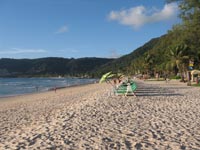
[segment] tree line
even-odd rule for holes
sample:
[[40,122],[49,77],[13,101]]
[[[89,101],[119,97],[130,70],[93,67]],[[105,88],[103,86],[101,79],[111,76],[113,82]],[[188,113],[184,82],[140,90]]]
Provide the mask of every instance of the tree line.
[[114,59],[100,58],[82,58],[76,59],[72,58],[70,59],[64,58],[48,57],[50,58],[29,59],[14,59],[4,58],[0,59],[0,77],[49,77],[56,76],[77,77],[84,77],[82,78],[94,77],[93,73],[92,75],[92,70],[99,67],[104,64],[109,62],[113,60]]

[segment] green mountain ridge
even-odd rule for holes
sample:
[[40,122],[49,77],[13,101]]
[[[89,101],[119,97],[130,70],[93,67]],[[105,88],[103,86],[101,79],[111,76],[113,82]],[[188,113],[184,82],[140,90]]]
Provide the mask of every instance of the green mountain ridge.
[[154,38],[149,41],[142,46],[133,51],[129,54],[123,56],[119,58],[107,63],[107,64],[102,65],[101,67],[96,70],[94,70],[100,74],[102,74],[109,71],[116,72],[120,72],[125,73],[130,72],[129,67],[130,67],[132,62],[137,59],[141,57],[148,51],[150,51],[159,44],[161,39],[166,35],[157,38]]
[[29,59],[16,59],[4,58],[0,59],[0,77],[21,77],[48,76],[60,76],[58,75],[64,76],[83,77],[94,76],[90,73],[96,68],[100,66],[113,60],[114,59],[100,58],[94,58],[96,57],[90,58],[81,58],[77,59],[71,58],[72,59],[65,58],[47,57],[49,58]]
[[72,59],[64,58],[59,58],[53,57],[33,59],[16,59],[4,58],[0,59],[0,77],[20,77],[25,76],[23,77],[42,76],[57,76],[62,75],[60,76],[94,77],[99,77],[103,74],[109,71],[117,72],[121,72],[125,73],[133,61],[138,58],[142,56],[146,52],[154,48],[156,44],[158,44],[160,40],[163,37],[158,37],[160,38],[154,38],[142,46],[138,48],[129,54],[123,56],[117,59],[99,58],[81,58],[77,59],[71,58]]
[[126,75],[141,74],[146,74],[152,76],[158,75],[165,76],[177,76],[177,75],[181,76],[181,81],[186,80],[184,79],[187,75],[187,81],[190,77],[189,72],[194,69],[200,69],[200,47],[199,49],[200,41],[200,1],[194,0],[167,0],[166,3],[174,2],[178,2],[179,7],[180,11],[179,16],[182,21],[178,24],[174,25],[166,34],[160,37],[151,40],[131,53],[123,56],[109,63],[102,66],[96,71],[98,75],[109,71],[125,73]]
[[4,58],[0,59],[0,77],[19,76],[53,76],[60,75],[65,76],[63,75],[72,76],[84,76],[99,77],[104,73],[109,71],[118,72],[124,72],[128,71],[126,70],[131,64],[134,60],[142,56],[146,52],[154,48],[160,41],[163,36],[162,37],[154,38],[149,41],[129,54],[123,56],[117,59],[97,58],[81,58],[77,59],[71,58],[72,59],[62,58],[58,58],[54,57],[34,59],[16,59]]
[[[111,71],[114,73],[123,73],[127,75],[131,75],[141,73],[146,73],[150,74],[155,75],[156,72],[162,74],[170,73],[175,75],[178,69],[173,61],[174,57],[170,56],[170,47],[174,48],[173,47],[179,44],[179,35],[174,31],[169,31],[169,33],[156,38],[152,39],[140,47],[128,54],[116,59],[102,58],[81,58],[77,59],[71,58],[72,59],[64,58],[58,58],[54,57],[34,59],[14,59],[4,58],[0,59],[0,77],[18,77],[53,76],[59,76],[86,77],[101,77],[105,73]],[[198,63],[200,59],[193,56],[195,59],[195,68],[199,68]],[[189,58],[184,63],[184,67],[188,66]],[[189,49],[189,53],[193,51]],[[194,55],[196,56],[197,51]]]

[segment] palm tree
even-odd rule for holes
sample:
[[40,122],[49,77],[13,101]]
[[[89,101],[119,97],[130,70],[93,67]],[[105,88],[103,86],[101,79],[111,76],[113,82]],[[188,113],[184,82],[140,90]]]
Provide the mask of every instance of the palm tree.
[[171,63],[173,66],[171,67],[176,67],[180,73],[181,75],[181,81],[184,81],[184,75],[187,71],[187,69],[190,57],[190,52],[188,46],[184,44],[185,45],[178,45],[174,47],[170,47],[169,50],[169,55],[171,59]]
[[155,58],[153,54],[147,53],[144,58],[144,63],[147,74],[152,74],[153,70],[154,58]]
[[196,65],[195,65],[197,69],[200,69],[200,52],[199,50],[196,54],[195,56],[194,54],[194,60],[196,63]]

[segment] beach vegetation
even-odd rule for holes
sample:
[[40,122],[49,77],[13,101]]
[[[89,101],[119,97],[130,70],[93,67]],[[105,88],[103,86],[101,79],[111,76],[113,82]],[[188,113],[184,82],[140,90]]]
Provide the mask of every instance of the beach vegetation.
[[194,84],[191,86],[200,87],[200,83],[196,84]]

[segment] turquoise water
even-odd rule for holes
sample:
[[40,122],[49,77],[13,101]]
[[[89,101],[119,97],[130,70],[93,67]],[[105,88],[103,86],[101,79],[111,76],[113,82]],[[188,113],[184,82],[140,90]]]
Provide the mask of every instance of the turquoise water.
[[96,79],[87,79],[69,78],[0,78],[0,97],[12,96],[17,95],[25,94],[38,92],[47,91],[56,87],[58,88],[62,87],[66,87],[76,85],[80,85],[85,84],[92,83],[96,81]]

